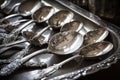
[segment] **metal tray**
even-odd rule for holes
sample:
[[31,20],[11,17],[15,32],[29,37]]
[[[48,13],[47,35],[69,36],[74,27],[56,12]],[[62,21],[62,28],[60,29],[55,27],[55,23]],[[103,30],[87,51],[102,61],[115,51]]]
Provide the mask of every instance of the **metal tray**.
[[[120,29],[116,26],[102,20],[98,17],[87,11],[65,0],[43,0],[43,2],[45,5],[49,5],[55,7],[57,11],[58,10],[65,9],[72,11],[75,15],[74,18],[75,20],[79,20],[83,22],[84,22],[86,31],[89,31],[93,29],[98,28],[99,25],[105,28],[110,32],[106,40],[107,40],[113,43],[114,46],[113,50],[106,55],[98,59],[94,60],[85,60],[81,63],[79,63],[79,60],[74,60],[70,62],[65,65],[60,69],[52,75],[47,78],[46,80],[50,79],[51,80],[71,80],[79,78],[81,76],[83,76],[94,73],[102,69],[108,68],[111,64],[116,63],[116,62],[120,57],[120,33],[119,31]],[[6,78],[6,80],[33,80],[31,79],[37,75],[37,73],[42,69],[30,69],[24,68],[26,69],[19,69],[11,75],[3,78]],[[48,67],[65,59],[70,56],[60,56],[52,54],[47,53],[38,56],[30,60],[30,61],[34,61],[39,62],[39,60],[43,61],[43,62],[47,60]]]

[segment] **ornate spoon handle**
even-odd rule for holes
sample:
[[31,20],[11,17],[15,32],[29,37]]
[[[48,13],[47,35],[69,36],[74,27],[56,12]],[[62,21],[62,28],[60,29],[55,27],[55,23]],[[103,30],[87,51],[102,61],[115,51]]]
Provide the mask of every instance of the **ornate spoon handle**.
[[[47,67],[47,64],[43,62],[27,62],[22,65],[28,68],[33,68],[37,67],[40,68]],[[0,59],[0,64],[9,64],[10,62],[14,62],[12,60],[2,59]]]
[[20,32],[21,31],[16,31],[18,32],[13,33],[15,34],[11,33],[13,34],[8,34],[3,40],[2,44],[6,44],[16,40],[17,39]]
[[42,70],[37,74],[39,75],[35,75],[37,76],[33,79],[36,80],[41,80],[42,78],[46,79],[45,78],[51,75],[55,72],[60,68],[63,67],[61,66],[68,62],[78,57],[83,57],[79,55],[74,55],[76,56],[73,56],[59,63],[54,65]]
[[6,76],[12,73],[15,69],[21,67],[19,66],[25,62],[20,61],[22,60],[20,59],[16,59],[16,60],[12,62],[6,66],[1,69],[0,72],[1,77],[2,76]]
[[18,28],[12,31],[11,34],[7,34],[9,35],[5,38],[4,37],[3,44],[6,44],[12,41],[14,41],[18,38],[19,34],[19,32],[20,34],[22,30],[31,23],[35,21],[33,20],[31,20],[27,22]]
[[[6,59],[0,60],[0,64],[5,63],[9,63],[17,59],[21,59],[22,58],[26,55],[27,55],[30,48],[30,46],[26,46],[28,47],[18,52],[14,55],[13,56],[12,58],[8,59]],[[6,48],[4,48],[3,47],[3,52],[4,50],[5,49],[6,51]],[[8,47],[7,49],[11,48],[12,47]]]
[[33,57],[41,53],[41,52],[45,52],[49,50],[46,49],[45,49],[38,51],[34,52],[34,54],[28,54],[30,55],[23,57],[25,58],[20,58],[15,60],[1,69],[0,71],[0,75],[3,76],[9,75],[10,74],[16,70],[18,68],[24,63],[31,59]]

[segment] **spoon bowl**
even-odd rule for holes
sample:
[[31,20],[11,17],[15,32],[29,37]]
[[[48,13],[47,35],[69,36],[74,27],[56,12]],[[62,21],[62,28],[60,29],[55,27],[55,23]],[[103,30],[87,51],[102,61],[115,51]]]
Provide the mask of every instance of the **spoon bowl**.
[[41,7],[41,0],[34,0],[36,1],[30,0],[26,0],[24,1],[19,5],[18,9],[19,13],[23,15],[24,16],[28,16],[32,14],[36,11]]
[[84,40],[83,45],[86,45],[98,42],[102,41],[108,36],[109,32],[109,31],[101,27],[99,27],[99,28],[92,31],[90,31],[85,35],[84,36]]
[[54,27],[54,28],[58,28],[69,22],[70,22],[74,15],[72,12],[65,10],[61,10],[56,13],[57,14],[52,15],[48,21],[48,24]]
[[83,22],[75,20],[75,21],[70,22],[65,24],[60,30],[61,32],[70,31],[75,31],[80,33],[84,35],[88,32],[84,29],[84,25]]
[[34,16],[32,16],[35,21],[40,23],[46,21],[47,20],[54,14],[55,10],[53,7],[49,6],[46,6],[42,7],[36,11],[33,15]]
[[101,41],[103,42],[98,42],[91,44],[88,45],[82,48],[81,47],[80,54],[80,55],[84,55],[85,58],[94,58],[102,56],[109,52],[109,51],[113,49],[113,44],[109,42],[105,41]]
[[70,54],[78,50],[82,44],[83,42],[83,36],[78,33],[79,32],[71,31],[67,31],[69,32],[64,32],[56,34],[51,38],[48,44],[49,45],[48,48],[51,52],[56,54],[63,55]]

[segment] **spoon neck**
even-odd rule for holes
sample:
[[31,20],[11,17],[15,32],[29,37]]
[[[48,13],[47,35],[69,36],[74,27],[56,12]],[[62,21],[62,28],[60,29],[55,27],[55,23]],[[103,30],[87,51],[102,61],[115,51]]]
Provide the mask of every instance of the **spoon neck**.
[[[35,21],[33,20],[31,20],[25,23],[21,26],[13,31],[14,32],[20,31],[24,29],[26,27],[33,22]],[[23,19],[23,21],[24,21],[24,20]]]
[[1,45],[0,47],[11,47],[17,44],[23,43],[28,41],[24,39],[23,40],[17,41],[10,43]]
[[61,67],[65,64],[76,58],[81,57],[82,57],[82,56],[78,54],[76,55],[75,55],[61,62],[57,64],[56,65],[60,67]]
[[17,3],[6,13],[9,14],[17,7],[22,3],[19,3],[21,2]]
[[25,62],[37,55],[41,54],[42,53],[48,52],[48,49],[41,49],[43,50],[39,50],[32,53],[28,55],[21,59],[22,62]]
[[38,34],[33,37],[34,38],[38,37],[42,34],[48,29],[52,26],[49,25],[48,26],[44,28],[39,32],[37,33]]
[[14,17],[21,15],[17,13],[13,14],[12,14],[8,16],[7,15],[4,19],[3,17],[4,20],[7,19]]

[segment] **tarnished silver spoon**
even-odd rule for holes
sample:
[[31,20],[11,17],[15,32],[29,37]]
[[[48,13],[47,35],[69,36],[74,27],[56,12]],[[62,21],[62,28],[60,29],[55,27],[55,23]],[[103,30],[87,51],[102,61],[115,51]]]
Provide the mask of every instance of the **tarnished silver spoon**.
[[[0,46],[0,47],[4,47],[14,45],[20,43],[27,42],[31,42],[32,41],[33,43],[34,39],[35,39],[41,35],[43,33],[49,28],[51,27],[56,28],[62,27],[63,25],[69,22],[70,22],[70,21],[73,17],[73,13],[66,10],[62,10],[56,13],[52,16],[50,18],[48,21],[49,25],[43,29],[39,32],[38,31],[37,35],[35,35],[32,39],[28,40],[17,41],[9,44],[4,44]],[[35,19],[36,20],[39,22],[40,20],[40,22],[44,20],[43,19],[41,20],[35,17],[36,16],[35,14],[37,14],[37,12],[34,14],[35,16],[33,16]],[[28,22],[32,22],[35,20],[32,20]],[[42,17],[41,14],[40,16]]]
[[[33,1],[34,0],[26,0],[21,3],[16,3],[19,5],[18,9],[19,13],[15,14],[12,14],[1,19],[0,18],[0,22],[1,22],[9,18],[17,16],[28,16],[32,14],[41,7],[41,0],[37,0]],[[15,5],[15,7],[16,7],[16,6]]]
[[63,61],[59,63],[55,64],[54,65],[42,70],[35,76],[34,80],[39,80],[43,78],[45,79],[47,77],[53,74],[54,73],[65,64],[74,59],[79,58],[77,57],[82,58],[92,58],[99,57],[106,54],[107,53],[112,50],[113,46],[113,44],[112,43],[107,41],[102,41],[104,42],[100,42],[88,45],[82,48],[81,48],[79,53]]
[[[97,29],[98,30],[88,32],[84,37],[85,39],[83,43],[83,46],[97,42],[104,40],[107,36],[109,32],[105,29],[101,27]],[[95,36],[90,36],[93,35]],[[62,39],[62,38],[61,37],[61,39]],[[54,51],[54,50],[53,49],[53,51]]]
[[36,51],[28,55],[21,59],[17,59],[1,69],[0,72],[0,74],[1,76],[8,75],[18,68],[19,67],[24,63],[35,56],[44,52],[51,52],[56,54],[63,55],[70,54],[78,50],[81,46],[83,42],[83,36],[81,35],[77,32],[73,32],[69,31],[71,32],[64,32],[55,34],[50,40],[48,44],[48,48]]
[[[27,22],[18,28],[14,30],[9,34],[8,35],[5,39],[4,37],[3,44],[4,45],[5,44],[6,46],[6,43],[9,43],[9,40],[14,40],[12,41],[16,40],[19,34],[26,26],[35,21],[38,22],[43,22],[41,21],[49,19],[50,15],[51,17],[54,12],[54,8],[53,8],[50,6],[45,6],[43,7],[42,7],[32,15],[33,19]],[[39,13],[38,14],[38,12],[39,12]],[[36,18],[36,16],[37,16],[37,17]],[[38,18],[38,16],[39,16],[39,17]],[[41,19],[41,17],[42,17],[42,18]]]

